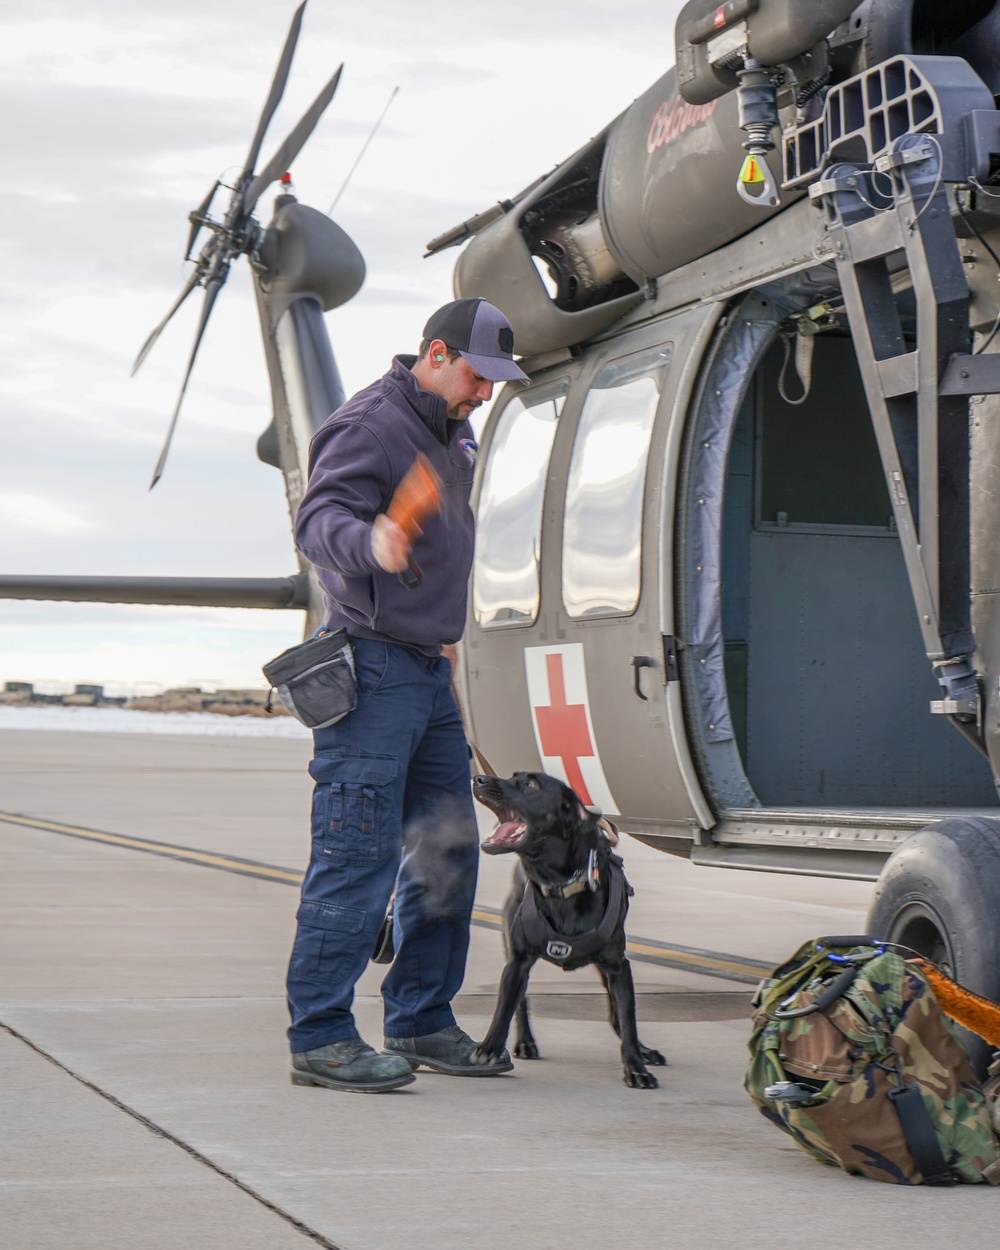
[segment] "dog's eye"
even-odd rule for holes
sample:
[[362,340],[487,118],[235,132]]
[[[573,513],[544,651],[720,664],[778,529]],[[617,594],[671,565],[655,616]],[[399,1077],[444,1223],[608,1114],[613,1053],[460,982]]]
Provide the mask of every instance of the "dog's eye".
[[527,778],[524,783],[524,788],[527,790],[536,790],[540,789],[538,781],[533,778]]

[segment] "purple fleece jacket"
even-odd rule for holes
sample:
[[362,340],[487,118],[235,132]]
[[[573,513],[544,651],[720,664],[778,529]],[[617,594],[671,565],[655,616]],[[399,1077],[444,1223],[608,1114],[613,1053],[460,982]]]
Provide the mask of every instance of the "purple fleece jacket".
[[[346,402],[317,431],[311,443],[308,487],[296,516],[296,545],[315,567],[326,598],[326,627],[346,627],[350,636],[402,643],[434,656],[442,643],[457,642],[464,629],[468,582],[474,548],[474,518],[469,504],[476,447],[469,422],[448,419],[443,400],[420,387],[410,370],[415,356],[396,356],[389,372]],[[372,554],[369,531],[376,515],[385,511],[396,489],[420,451],[425,454],[441,478],[443,501],[440,513],[427,521],[414,546],[413,557],[423,572],[420,586],[410,591],[395,576],[382,570]]]

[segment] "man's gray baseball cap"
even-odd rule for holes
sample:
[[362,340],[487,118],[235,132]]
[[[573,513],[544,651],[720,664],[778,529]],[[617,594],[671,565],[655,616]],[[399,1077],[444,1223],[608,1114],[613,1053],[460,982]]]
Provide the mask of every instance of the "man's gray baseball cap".
[[510,323],[496,307],[481,298],[466,298],[454,301],[437,310],[424,326],[423,337],[426,341],[441,340],[450,348],[458,351],[474,370],[489,381],[529,381],[528,377],[513,361],[514,337]]

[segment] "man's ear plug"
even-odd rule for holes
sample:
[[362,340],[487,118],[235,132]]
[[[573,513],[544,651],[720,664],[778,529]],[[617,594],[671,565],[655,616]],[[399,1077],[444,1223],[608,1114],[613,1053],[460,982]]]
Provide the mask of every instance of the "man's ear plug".
[[443,361],[443,355],[439,354],[435,355],[435,360],[439,363]]

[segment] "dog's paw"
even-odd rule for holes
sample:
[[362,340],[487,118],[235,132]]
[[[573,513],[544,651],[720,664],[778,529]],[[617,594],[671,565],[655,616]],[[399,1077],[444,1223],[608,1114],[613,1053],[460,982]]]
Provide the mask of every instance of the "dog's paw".
[[624,1081],[630,1088],[641,1089],[654,1089],[658,1087],[658,1081],[652,1074],[647,1071],[638,1069],[630,1069],[626,1068],[624,1071]]
[[658,1066],[668,1066],[668,1062],[665,1056],[660,1052],[654,1049],[640,1045],[640,1051],[643,1060],[647,1065]]
[[515,1058],[527,1060],[536,1060],[540,1058],[540,1052],[533,1038],[524,1041],[519,1040],[516,1045],[513,1053]]
[[486,1051],[481,1046],[473,1050],[470,1056],[470,1061],[473,1065],[486,1067],[496,1064],[499,1058],[499,1054],[493,1054]]

